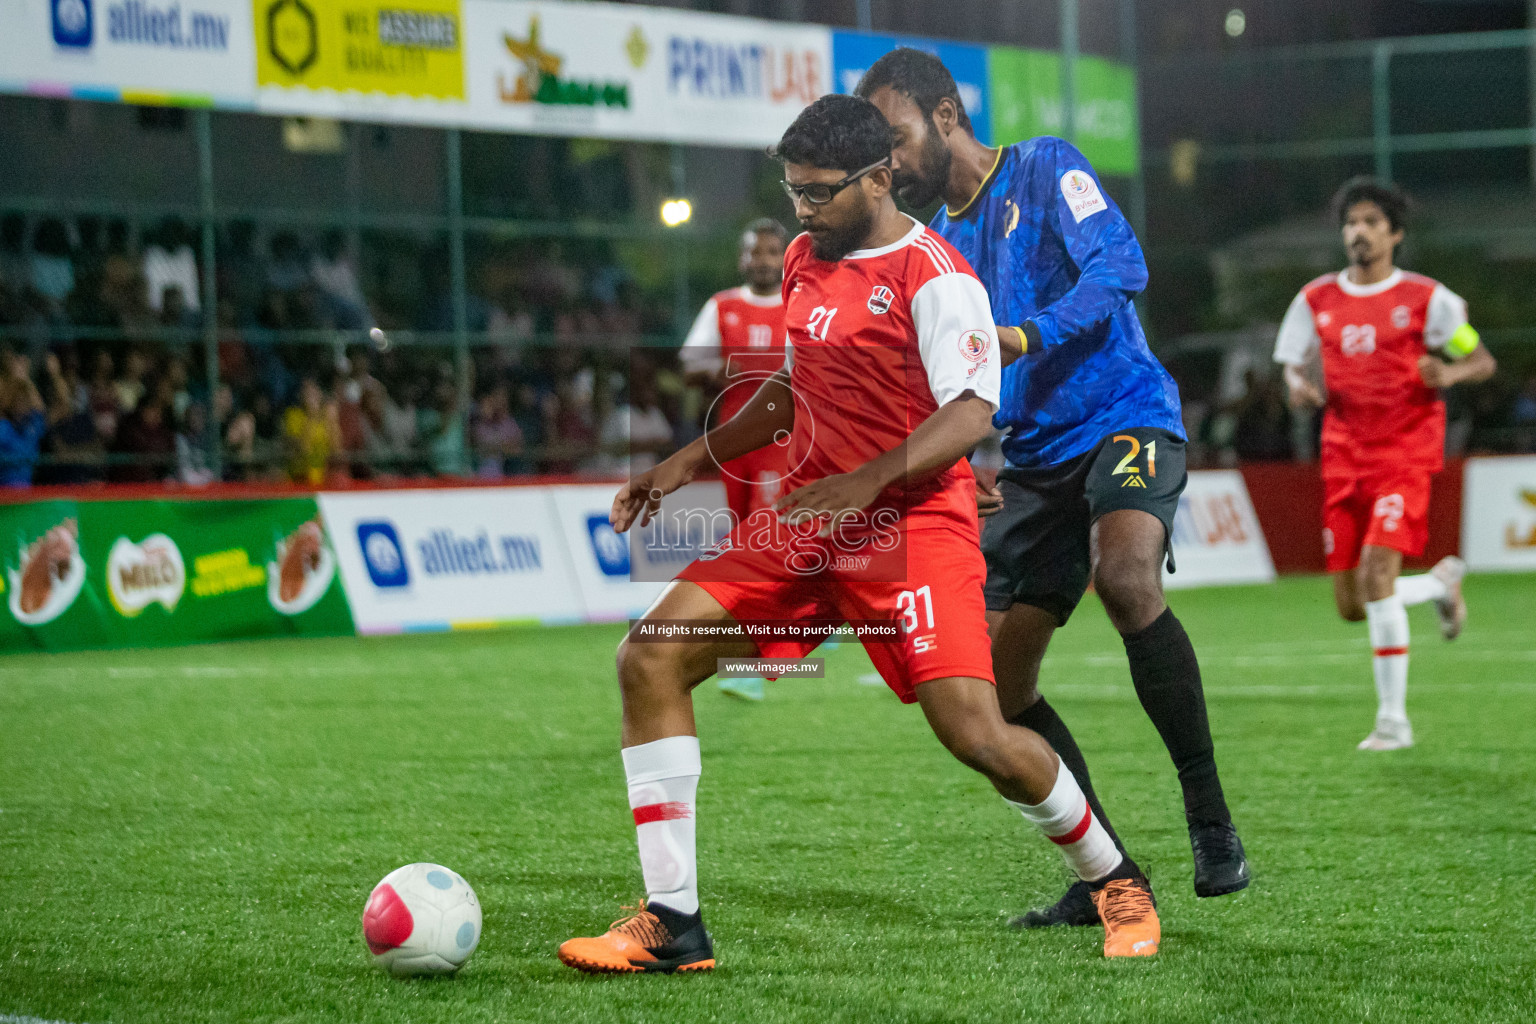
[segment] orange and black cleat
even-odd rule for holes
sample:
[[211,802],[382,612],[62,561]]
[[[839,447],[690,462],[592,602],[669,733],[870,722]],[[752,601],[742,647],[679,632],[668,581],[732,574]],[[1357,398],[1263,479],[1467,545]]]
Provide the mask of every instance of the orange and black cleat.
[[1093,892],[1093,899],[1105,928],[1104,953],[1105,957],[1147,957],[1157,954],[1160,940],[1160,924],[1150,886],[1144,879],[1114,879]]
[[559,947],[558,956],[566,965],[587,973],[691,972],[712,970],[715,966],[711,940],[703,925],[701,914],[684,915],[658,904],[648,907],[642,902],[635,915],[615,921],[606,933],[598,937],[569,939]]

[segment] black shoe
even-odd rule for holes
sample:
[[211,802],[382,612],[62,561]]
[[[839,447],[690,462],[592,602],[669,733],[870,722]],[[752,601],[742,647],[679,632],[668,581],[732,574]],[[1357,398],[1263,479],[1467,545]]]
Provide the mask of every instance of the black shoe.
[[1194,877],[1194,889],[1198,897],[1213,897],[1233,893],[1248,887],[1251,879],[1242,844],[1234,826],[1229,822],[1223,823],[1189,826],[1189,832],[1195,868]]
[[1089,883],[1080,880],[1073,883],[1055,905],[1045,908],[1031,909],[1024,914],[1008,919],[1009,928],[1020,929],[1033,929],[1058,925],[1075,926],[1090,926],[1100,924],[1100,916],[1093,900]]

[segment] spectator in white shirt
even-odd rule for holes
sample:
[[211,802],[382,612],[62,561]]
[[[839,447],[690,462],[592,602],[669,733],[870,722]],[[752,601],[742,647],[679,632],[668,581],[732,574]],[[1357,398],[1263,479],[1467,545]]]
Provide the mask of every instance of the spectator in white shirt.
[[184,309],[192,315],[200,312],[200,292],[196,257],[188,240],[189,234],[184,224],[177,218],[168,218],[157,232],[153,243],[143,251],[143,274],[146,284],[146,300],[150,309],[157,315],[162,313],[166,289],[179,288]]

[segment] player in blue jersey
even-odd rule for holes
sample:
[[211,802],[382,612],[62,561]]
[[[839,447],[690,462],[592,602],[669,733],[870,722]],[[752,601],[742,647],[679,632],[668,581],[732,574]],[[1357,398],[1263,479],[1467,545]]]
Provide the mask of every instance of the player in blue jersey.
[[[899,196],[913,209],[945,200],[930,226],[965,255],[988,290],[1006,365],[995,425],[1007,431],[1002,447],[1007,460],[996,488],[978,494],[987,520],[982,541],[987,564],[986,600],[998,695],[1006,720],[1041,732],[1070,766],[1101,820],[1109,822],[1094,794],[1085,761],[1070,731],[1038,691],[1039,666],[1054,630],[1065,623],[1091,581],[1124,643],[1136,692],[1178,768],[1194,859],[1196,895],[1216,897],[1248,886],[1249,870],[1218,777],[1197,657],[1186,632],[1163,598],[1161,567],[1165,557],[1172,567],[1171,526],[1186,479],[1181,411],[1176,384],[1149,350],[1132,302],[1148,281],[1145,262],[1134,232],[1079,151],[1062,139],[1044,136],[999,149],[977,142],[951,74],[935,56],[901,47],[876,60],[855,90],[878,106],[893,126],[893,170]],[[1014,920],[1021,927],[1098,922],[1085,888],[1074,884],[1056,905]]]

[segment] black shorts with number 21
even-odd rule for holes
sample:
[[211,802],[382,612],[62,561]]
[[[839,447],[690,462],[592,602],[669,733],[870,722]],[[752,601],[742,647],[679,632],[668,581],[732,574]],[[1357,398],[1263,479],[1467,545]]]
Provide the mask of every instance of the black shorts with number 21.
[[998,484],[1005,502],[1001,511],[983,521],[982,548],[987,563],[986,608],[1003,611],[1018,602],[1048,610],[1064,625],[1086,591],[1090,575],[1089,537],[1092,523],[1107,513],[1124,509],[1142,510],[1156,516],[1165,526],[1165,549],[1170,572],[1174,567],[1170,542],[1175,512],[1187,480],[1185,442],[1175,434],[1159,428],[1129,428],[1106,436],[1089,452],[1052,466],[1033,468],[1008,467],[999,473]]

